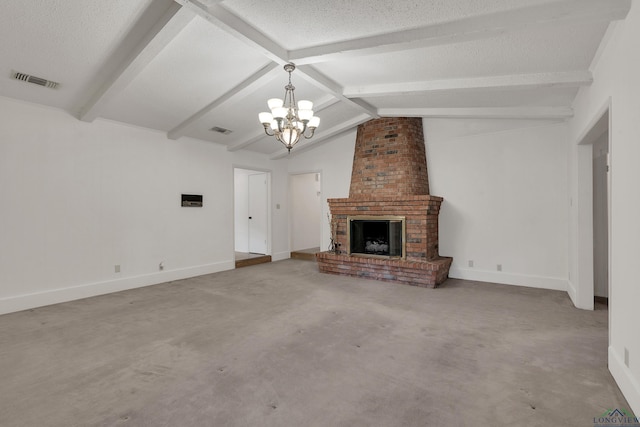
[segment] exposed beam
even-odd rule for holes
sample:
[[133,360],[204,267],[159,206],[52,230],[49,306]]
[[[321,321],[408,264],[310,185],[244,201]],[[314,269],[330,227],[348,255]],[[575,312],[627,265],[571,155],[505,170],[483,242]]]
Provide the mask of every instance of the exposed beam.
[[355,99],[353,100],[343,95],[344,89],[334,81],[313,67],[308,65],[298,66],[297,68],[301,73],[305,79],[315,86],[337,98],[338,100],[347,104],[363,113],[368,114],[372,118],[378,118],[376,108],[362,100]]
[[255,133],[255,135],[247,139],[231,145],[227,146],[227,150],[232,152],[240,150],[246,148],[255,143],[263,139],[266,135],[263,130]]
[[[108,103],[121,92],[157,55],[170,41],[174,39],[177,35],[195,16],[192,12],[184,9],[173,1],[161,17],[142,38],[125,56],[111,74],[107,77],[102,85],[79,110],[79,120],[90,122],[99,116]],[[140,20],[136,27],[149,16],[156,13],[151,7]],[[127,38],[138,38],[134,30]],[[126,39],[122,46],[126,46]]]
[[[227,150],[232,152],[240,150],[245,148],[259,141],[266,136],[262,129],[253,136],[248,139],[228,146]],[[319,112],[340,101],[334,97],[329,95],[325,95],[319,100],[314,104],[314,108],[315,112]]]
[[398,96],[438,91],[444,91],[490,89],[509,89],[513,90],[524,89],[533,89],[549,87],[577,87],[590,85],[593,80],[591,72],[587,71],[575,71],[571,72],[563,72],[528,74],[480,77],[398,83],[383,84],[366,86],[346,87],[343,94],[348,97],[363,97]]
[[631,0],[570,0],[551,2],[515,9],[470,17],[458,20],[390,33],[366,37],[290,51],[289,58],[298,65],[308,64],[352,57],[447,44],[494,37],[503,33],[520,30],[531,27],[555,26],[578,22],[611,21],[625,18],[631,7]]
[[289,62],[287,50],[282,47],[247,23],[223,7],[218,4],[206,5],[202,0],[174,0],[190,10],[232,35],[237,39],[257,49],[270,59],[281,65]]
[[[357,116],[331,128],[323,131],[320,135],[316,136],[312,139],[299,143],[292,149],[291,153],[295,155],[296,154],[316,148],[331,140],[348,132],[360,124],[372,119],[368,114],[361,114]],[[271,161],[284,158],[288,156],[290,153],[283,149],[270,156]]]
[[340,102],[340,100],[334,96],[329,94],[323,96],[314,103],[314,110],[315,112],[319,112],[324,110],[329,107],[339,102]]
[[443,118],[473,118],[496,119],[567,119],[573,116],[573,109],[569,107],[501,107],[499,108],[382,108],[378,110],[380,116],[389,117],[420,117]]
[[245,94],[255,90],[266,82],[276,77],[275,69],[278,65],[275,63],[271,62],[225,93],[221,96],[210,103],[172,129],[167,134],[168,138],[175,140],[184,135],[187,129],[203,117],[230,99],[235,96],[241,97]]
[[[290,62],[290,56],[287,50],[223,7],[217,4],[207,6],[200,0],[174,0],[192,10],[213,24],[240,40],[257,49],[271,60],[281,65]],[[320,72],[309,66],[296,68],[312,84],[331,94],[341,101],[375,118],[375,108],[361,100],[351,100],[342,94],[343,88]]]

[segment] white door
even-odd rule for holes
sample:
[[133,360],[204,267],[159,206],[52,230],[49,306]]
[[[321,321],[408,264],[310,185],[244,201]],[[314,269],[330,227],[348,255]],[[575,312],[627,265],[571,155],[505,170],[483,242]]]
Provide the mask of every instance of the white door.
[[267,207],[267,173],[261,173],[249,176],[249,189],[248,193],[249,197],[249,253],[267,254],[267,226],[268,222]]

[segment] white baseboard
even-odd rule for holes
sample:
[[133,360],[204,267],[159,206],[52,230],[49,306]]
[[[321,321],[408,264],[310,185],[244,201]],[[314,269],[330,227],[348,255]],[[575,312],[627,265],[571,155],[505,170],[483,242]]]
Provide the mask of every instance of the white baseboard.
[[235,261],[225,261],[223,262],[171,270],[99,282],[64,288],[60,288],[41,292],[0,298],[0,314],[4,314],[54,304],[105,294],[136,288],[218,272],[235,268]]
[[577,307],[577,290],[571,280],[567,280],[567,292],[570,298],[574,305],[575,306]]
[[284,251],[286,252],[279,252],[272,254],[272,261],[278,261],[288,259],[290,258],[290,252],[288,251]]
[[622,358],[611,345],[608,349],[608,366],[611,373],[630,406],[636,417],[640,417],[640,384],[631,371],[624,363]]
[[567,280],[558,278],[538,276],[517,274],[502,272],[487,271],[472,269],[463,269],[451,267],[448,277],[461,279],[496,283],[554,290],[567,291]]

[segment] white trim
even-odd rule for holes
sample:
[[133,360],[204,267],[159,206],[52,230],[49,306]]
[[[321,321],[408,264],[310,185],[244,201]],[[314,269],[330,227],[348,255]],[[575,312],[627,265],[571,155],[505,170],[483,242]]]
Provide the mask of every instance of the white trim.
[[571,280],[567,280],[567,292],[573,304],[577,307],[577,291],[574,285]]
[[605,102],[592,117],[583,129],[575,141],[576,145],[591,145],[609,128],[610,122],[610,117],[608,122],[601,121],[605,115],[611,115],[611,111],[612,98],[608,97]]
[[[316,170],[300,171],[293,172],[289,171],[288,174],[288,190],[290,195],[292,195],[292,176],[298,175],[302,175],[313,174],[319,175],[320,179],[320,189],[321,211],[321,217],[319,234],[318,238],[319,244],[319,248],[323,247],[322,241],[323,239],[325,226],[324,225],[325,221],[322,219],[323,217],[324,210],[322,202],[324,200],[324,192],[322,170],[317,168]],[[292,216],[291,197],[288,198],[288,203],[289,245],[290,250],[293,247],[292,242],[293,238],[292,221]]]
[[563,291],[567,291],[568,283],[568,279],[549,277],[510,273],[471,269],[462,269],[451,267],[448,277],[452,278],[477,281],[529,287]]
[[609,345],[608,350],[608,368],[625,398],[631,407],[630,409],[637,415],[640,414],[640,384],[634,377],[630,369],[624,364],[623,360],[613,347]]
[[492,89],[504,89],[519,90],[552,87],[556,88],[588,86],[592,84],[593,79],[590,71],[570,71],[539,73],[475,77],[430,80],[351,86],[345,86],[343,94],[348,97],[355,97],[366,98],[388,96],[400,96],[422,94],[440,91],[453,91],[464,90],[468,91]]
[[245,166],[233,163],[231,171],[232,175],[232,180],[234,188],[231,201],[233,208],[233,215],[234,245],[234,251],[235,249],[235,195],[236,197],[235,188],[235,170],[238,169],[253,172],[263,173],[267,175],[267,253],[264,255],[271,255],[273,260],[272,247],[273,236],[272,229],[273,214],[272,209],[272,177],[273,171],[269,169],[258,168],[250,166]]
[[[576,242],[575,265],[570,267],[575,267],[575,294],[572,300],[577,308],[589,310],[594,310],[593,254],[593,144],[604,130],[608,130],[609,147],[612,146],[610,122],[612,98],[608,97],[582,130],[577,138],[573,143],[575,147],[576,171],[575,205],[576,213],[576,236],[574,237]],[[606,114],[608,118],[608,122],[601,121]],[[610,184],[607,192],[611,192]],[[610,305],[610,312],[614,308]]]
[[377,111],[379,116],[386,117],[406,117],[441,118],[453,118],[464,119],[468,118],[501,119],[538,120],[546,120],[567,119],[573,117],[574,113],[572,107],[535,107],[468,107],[464,108],[450,107],[426,108],[379,108]]
[[588,145],[578,145],[576,150],[577,158],[577,197],[576,204],[577,236],[577,250],[575,258],[577,262],[576,289],[576,307],[581,309],[594,310],[594,271],[593,260],[594,256],[593,241],[593,144]]
[[216,263],[152,273],[118,279],[92,283],[28,294],[0,298],[0,314],[4,314],[44,306],[81,299],[106,294],[188,278],[228,270],[235,268],[235,262],[231,260]]

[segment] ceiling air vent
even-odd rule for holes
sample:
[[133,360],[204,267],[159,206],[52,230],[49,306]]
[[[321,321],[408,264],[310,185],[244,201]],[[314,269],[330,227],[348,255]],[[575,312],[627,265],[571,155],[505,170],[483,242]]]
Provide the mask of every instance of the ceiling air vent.
[[19,72],[12,72],[12,78],[22,81],[53,89],[57,89],[59,87],[59,83],[38,77],[23,73]]
[[211,131],[227,135],[231,134],[232,132],[231,130],[220,127],[215,126],[210,129],[210,131]]

